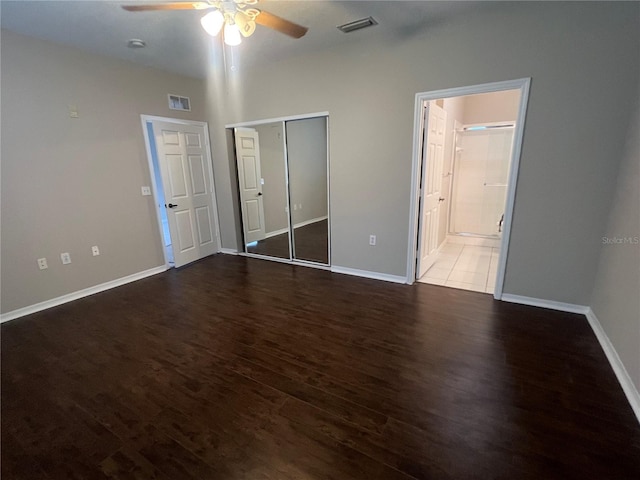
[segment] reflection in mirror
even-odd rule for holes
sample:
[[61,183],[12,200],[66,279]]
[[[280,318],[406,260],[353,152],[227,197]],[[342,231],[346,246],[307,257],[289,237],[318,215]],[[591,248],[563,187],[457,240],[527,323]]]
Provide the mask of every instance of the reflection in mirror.
[[285,163],[283,122],[277,122],[257,126],[253,128],[235,128],[235,137],[243,228],[246,252],[273,257],[290,259],[289,226],[287,207],[286,172]]
[[327,147],[327,117],[317,117],[286,122],[286,137],[289,178],[290,210],[293,227],[293,259],[329,264],[328,242]]

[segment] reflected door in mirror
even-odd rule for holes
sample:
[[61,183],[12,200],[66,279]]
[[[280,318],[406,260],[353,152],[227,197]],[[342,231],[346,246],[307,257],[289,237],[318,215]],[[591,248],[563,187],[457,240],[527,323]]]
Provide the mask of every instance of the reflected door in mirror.
[[289,223],[287,205],[286,173],[283,135],[284,129],[282,121],[249,129],[235,129],[236,157],[238,164],[239,187],[242,206],[241,210],[246,252],[273,257],[290,259]]

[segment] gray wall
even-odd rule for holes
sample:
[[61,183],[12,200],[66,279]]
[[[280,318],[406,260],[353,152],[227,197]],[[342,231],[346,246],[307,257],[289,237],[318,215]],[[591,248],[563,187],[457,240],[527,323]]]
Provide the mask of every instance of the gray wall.
[[286,178],[284,152],[283,129],[282,122],[252,127],[258,132],[260,153],[261,174],[265,182],[263,186],[263,199],[266,234],[288,228],[286,185]]
[[[139,114],[206,120],[203,82],[106,58],[95,57],[77,50],[50,44],[3,30],[1,68],[2,164],[1,311],[6,312],[162,265],[164,261],[153,196],[141,196],[141,185],[151,185]],[[190,96],[193,111],[184,113],[168,110],[168,92]],[[50,268],[39,271],[35,260],[46,256]],[[62,266],[60,259],[61,252],[71,253],[72,264]],[[77,105],[79,118],[69,118],[68,104]],[[100,246],[100,256],[92,257],[92,245]]]
[[[287,142],[287,153],[289,169],[291,216],[294,226],[307,221],[327,216],[327,150],[326,117],[307,119],[286,122]],[[294,209],[294,204],[299,207]]]
[[638,391],[640,390],[640,244],[640,199],[640,91],[635,101],[639,108],[636,111],[635,121],[630,124],[622,164],[619,172],[608,221],[601,237],[609,239],[631,239],[631,243],[608,243],[602,242],[595,284],[590,305],[625,366]]
[[[614,187],[624,134],[630,116],[629,97],[634,94],[638,79],[639,3],[513,2],[487,12],[471,13],[401,38],[380,36],[374,28],[356,33],[353,43],[338,50],[292,58],[263,67],[244,71],[240,88],[242,104],[226,113],[227,123],[320,111],[330,112],[332,247],[332,264],[404,277],[407,265],[414,101],[416,92],[525,77],[533,77],[526,125],[505,283],[507,293],[585,305],[590,300],[600,245],[596,237],[606,220],[606,200]],[[378,244],[374,249],[367,246],[369,234],[377,234]],[[221,202],[221,208],[232,208],[227,202]],[[231,218],[226,210],[221,217]]]

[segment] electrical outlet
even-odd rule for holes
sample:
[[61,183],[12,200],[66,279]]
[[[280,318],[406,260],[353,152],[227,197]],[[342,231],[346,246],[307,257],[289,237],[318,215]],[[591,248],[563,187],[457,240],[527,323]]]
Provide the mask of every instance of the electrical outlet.
[[142,186],[141,189],[142,195],[145,196],[150,196],[151,194],[151,190],[149,186]]
[[37,261],[39,269],[42,270],[47,269],[48,267],[47,261],[46,258],[39,258]]
[[294,211],[298,210],[297,209],[297,204],[294,204],[293,207]]
[[301,202],[299,205],[299,210],[302,210],[303,207]]
[[70,264],[71,262],[70,254],[65,252],[66,253],[61,253],[60,257],[62,262],[62,264],[67,265],[65,264]]
[[100,252],[98,246],[92,246],[91,248],[93,257],[94,256],[96,256],[100,255]]
[[371,246],[375,246],[376,244],[376,239],[377,241],[376,235],[370,235],[369,240],[369,245]]

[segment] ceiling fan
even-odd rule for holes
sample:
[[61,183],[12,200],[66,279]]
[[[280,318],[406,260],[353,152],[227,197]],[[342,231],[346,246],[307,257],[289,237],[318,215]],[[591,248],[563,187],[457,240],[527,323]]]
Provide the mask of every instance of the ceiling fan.
[[216,36],[222,29],[225,43],[231,46],[240,45],[243,36],[248,37],[254,33],[257,25],[262,25],[294,38],[300,38],[306,34],[307,28],[265,11],[254,8],[259,0],[208,0],[206,1],[126,5],[121,7],[126,10],[134,12],[145,11],[168,10],[212,10],[201,18],[201,23],[204,30],[212,36]]

